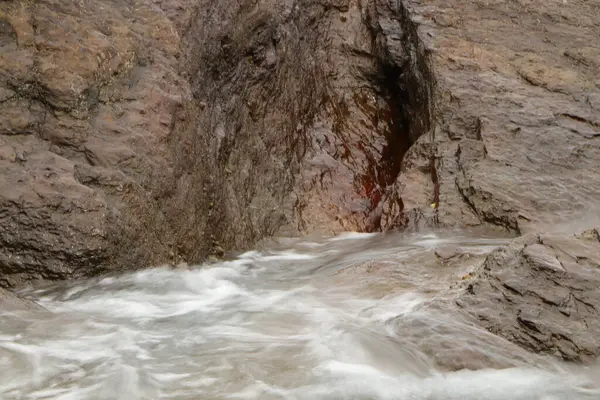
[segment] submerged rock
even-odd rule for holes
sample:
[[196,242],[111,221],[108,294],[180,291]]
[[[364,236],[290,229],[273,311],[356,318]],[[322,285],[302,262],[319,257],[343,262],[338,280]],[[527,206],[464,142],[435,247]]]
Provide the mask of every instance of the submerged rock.
[[33,301],[28,299],[25,299],[7,290],[0,288],[0,312],[10,312],[20,310],[46,311],[45,308]]

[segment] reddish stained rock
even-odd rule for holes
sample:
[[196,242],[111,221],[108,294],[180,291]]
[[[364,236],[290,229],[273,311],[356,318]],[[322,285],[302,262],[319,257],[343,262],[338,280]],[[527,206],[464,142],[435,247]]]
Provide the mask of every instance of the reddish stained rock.
[[[295,5],[271,0],[257,3],[229,3],[221,10],[204,1],[190,28],[188,56],[195,98],[206,106],[199,115],[199,132],[206,142],[192,157],[206,163],[206,148],[212,149],[219,162],[210,169],[219,178],[215,196],[225,201],[214,201],[218,208],[215,235],[229,247],[247,247],[260,237],[274,234],[293,235],[316,231],[334,233],[350,230],[376,231],[381,229],[382,209],[388,186],[396,180],[404,154],[417,137],[428,129],[431,82],[425,52],[417,37],[416,26],[399,7],[389,11],[380,3],[351,1],[301,2]],[[391,216],[402,220],[400,201],[385,203],[398,205]]]

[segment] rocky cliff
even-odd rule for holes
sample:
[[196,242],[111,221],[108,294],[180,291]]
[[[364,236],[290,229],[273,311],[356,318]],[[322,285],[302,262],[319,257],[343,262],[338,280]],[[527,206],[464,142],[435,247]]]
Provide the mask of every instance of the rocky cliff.
[[[102,273],[110,268],[126,268],[165,261],[171,248],[164,201],[176,187],[170,142],[176,119],[181,118],[190,95],[189,83],[179,75],[180,42],[176,19],[169,19],[167,11],[177,14],[176,6],[165,2],[83,1],[5,1],[0,4],[0,170],[0,281],[5,285],[13,285],[28,279],[57,279]],[[159,3],[172,8],[160,10]]]
[[598,1],[430,1],[354,0],[213,2],[206,0],[136,1],[13,0],[0,3],[0,262],[1,284],[11,286],[32,278],[60,279],[167,262],[195,261],[228,249],[248,247],[263,237],[320,231],[412,229],[424,226],[491,226],[518,234],[550,227],[573,231],[593,224],[600,200],[600,176],[594,169],[600,158],[600,83],[596,76],[600,63],[600,45],[590,39],[600,36]]
[[418,218],[432,213],[421,211],[426,200],[440,195],[436,215],[428,216],[443,225],[490,224],[500,226],[517,234],[539,230],[580,231],[598,224],[600,177],[595,171],[600,155],[600,113],[600,85],[597,74],[600,64],[600,45],[593,39],[600,34],[599,1],[493,1],[485,0],[463,1],[408,1],[403,3],[419,26],[419,37],[431,50],[431,64],[436,79],[434,123],[428,135],[424,135],[413,148],[419,156],[423,146],[430,146],[435,159],[435,180],[430,186],[413,184],[422,176],[424,158],[416,167],[410,165],[412,150],[405,161],[405,167],[396,185],[406,209],[416,209]]
[[13,286],[30,279],[61,279],[167,262],[196,261],[225,249],[249,247],[259,239],[276,234],[294,235],[315,231],[333,233],[345,230],[380,230],[384,202],[395,209],[386,218],[397,217],[399,228],[405,223],[400,200],[387,200],[387,189],[399,175],[404,154],[420,135],[430,130],[433,78],[425,48],[418,38],[417,26],[401,3],[382,13],[381,4],[344,2],[267,2],[146,1],[13,1],[0,3],[2,49],[0,53],[1,95],[0,262],[3,286]]

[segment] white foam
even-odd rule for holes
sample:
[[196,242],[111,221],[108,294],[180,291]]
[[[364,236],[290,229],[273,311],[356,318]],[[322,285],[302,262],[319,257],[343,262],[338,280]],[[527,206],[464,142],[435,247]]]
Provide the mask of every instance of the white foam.
[[318,248],[322,247],[326,245],[325,243],[309,242],[301,242],[297,244],[299,245],[297,246],[309,248],[311,249]]
[[430,398],[451,400],[474,399],[503,400],[507,398],[518,400],[566,399],[585,399],[600,398],[600,391],[586,390],[577,386],[587,383],[582,380],[568,375],[558,375],[537,369],[527,368],[511,368],[498,370],[461,371],[427,378],[423,383],[428,389]]
[[360,315],[369,319],[374,322],[378,322],[382,323],[392,318],[403,315],[412,313],[427,300],[425,297],[418,293],[412,292],[407,292],[396,296],[388,296],[380,300],[376,303],[364,309]]
[[150,373],[151,377],[155,380],[161,383],[170,383],[178,381],[188,377],[192,375],[189,373],[177,374],[164,372],[166,373]]
[[262,257],[262,253],[261,253],[257,251],[249,251],[240,255],[238,258],[243,259],[254,259]]
[[51,388],[39,390],[29,394],[28,399],[53,399],[60,398],[60,395],[63,395],[69,393],[70,389],[66,388]]
[[371,238],[379,234],[378,233],[374,233],[352,232],[345,232],[347,233],[342,233],[328,240],[330,242],[334,242],[346,240],[359,240]]
[[[157,268],[95,281],[80,282],[69,288],[41,291],[43,304],[53,313],[37,320],[24,312],[3,317],[0,327],[0,399],[40,399],[77,400],[227,398],[313,400],[317,399],[498,400],[600,399],[598,392],[582,388],[586,377],[575,372],[555,373],[533,368],[436,373],[430,354],[435,352],[435,346],[426,353],[421,350],[421,332],[427,332],[428,324],[451,327],[434,332],[445,343],[464,343],[480,347],[482,335],[492,335],[475,327],[464,328],[449,315],[442,320],[428,308],[428,296],[417,290],[369,295],[373,289],[369,282],[384,280],[372,273],[340,280],[333,270],[386,255],[379,265],[398,264],[398,258],[425,282],[427,273],[437,280],[444,278],[409,261],[442,240],[433,235],[420,237],[421,248],[414,246],[412,240],[380,242],[377,248],[362,252],[351,240],[369,239],[376,234],[348,233],[330,240],[280,251],[247,252],[232,260],[190,270]],[[467,246],[477,249],[491,244],[472,241]],[[501,348],[486,353],[492,355],[505,352]],[[345,255],[331,257],[332,252]]]
[[274,252],[269,255],[260,257],[258,260],[263,261],[276,261],[297,260],[308,260],[316,258],[314,255],[297,253],[292,251],[283,251],[281,252]]

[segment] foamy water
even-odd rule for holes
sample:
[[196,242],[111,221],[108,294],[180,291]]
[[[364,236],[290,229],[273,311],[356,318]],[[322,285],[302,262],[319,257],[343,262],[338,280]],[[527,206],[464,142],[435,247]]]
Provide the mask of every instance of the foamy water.
[[466,272],[462,266],[439,268],[434,251],[445,246],[459,247],[477,259],[507,240],[459,237],[415,236],[410,237],[349,234],[337,238],[311,241],[286,240],[270,249],[245,253],[230,261],[187,269],[157,268],[136,273],[27,290],[24,295],[38,300],[48,311],[4,311],[0,316],[0,399],[95,399],[453,399],[600,399],[596,369],[573,368],[533,355],[482,330],[443,305],[450,285]]

